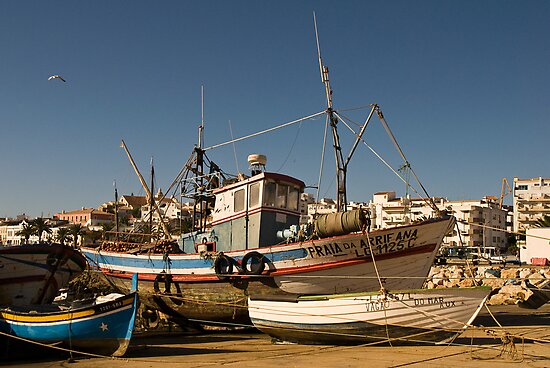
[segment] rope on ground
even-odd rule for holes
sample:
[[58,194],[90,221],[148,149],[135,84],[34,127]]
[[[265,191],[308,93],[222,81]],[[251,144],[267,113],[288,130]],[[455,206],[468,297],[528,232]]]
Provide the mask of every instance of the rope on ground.
[[85,352],[72,349],[69,349],[58,346],[24,338],[0,331],[0,335],[1,335],[17,340],[36,345],[57,350],[84,355],[92,357],[101,358],[106,358],[116,360],[128,360],[123,358],[114,357]]

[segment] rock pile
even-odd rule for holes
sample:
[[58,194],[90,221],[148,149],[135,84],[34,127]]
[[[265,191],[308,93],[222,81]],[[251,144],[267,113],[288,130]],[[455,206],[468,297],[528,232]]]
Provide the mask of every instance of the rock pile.
[[488,301],[488,305],[518,304],[524,302],[533,295],[533,290],[540,288],[547,289],[550,282],[550,267],[512,267],[480,265],[476,266],[470,265],[441,265],[432,267],[424,287],[429,289],[442,288],[484,286],[489,286],[495,291]]

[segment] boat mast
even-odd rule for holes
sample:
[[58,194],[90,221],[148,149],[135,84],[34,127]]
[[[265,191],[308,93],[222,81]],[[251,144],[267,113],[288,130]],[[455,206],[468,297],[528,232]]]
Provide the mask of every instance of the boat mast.
[[[151,192],[133,159],[123,139],[121,143],[120,147],[124,149],[132,166],[134,169],[149,199],[153,196]],[[170,233],[166,225],[163,220],[163,217],[160,210],[156,204],[154,207],[158,215],[159,215],[160,223],[167,238],[170,238]]]
[[193,223],[196,231],[203,232],[205,228],[206,218],[204,211],[204,193],[205,189],[204,176],[204,156],[203,141],[204,119],[204,86],[201,86],[201,124],[199,125],[198,144],[195,148],[196,158],[195,167],[196,185],[197,186],[193,213]]
[[114,195],[115,201],[114,205],[115,217],[115,229],[116,233],[115,237],[117,242],[118,242],[119,231],[119,227],[118,208],[118,193],[116,185],[116,180],[113,181],[114,189]]
[[340,144],[337,128],[338,119],[334,114],[332,99],[332,90],[330,86],[329,71],[327,66],[323,65],[320,49],[316,18],[314,12],[314,23],[320,71],[322,83],[324,83],[327,103],[327,108],[326,113],[331,127],[333,140],[333,145],[335,153],[336,169],[337,195],[337,212],[345,212],[347,206],[346,179],[347,165],[344,165],[344,161]]
[[150,185],[151,191],[151,195],[149,199],[149,234],[153,234],[153,210],[155,202],[154,193],[154,170],[153,159],[151,156],[151,163],[150,161],[151,167],[151,180]]

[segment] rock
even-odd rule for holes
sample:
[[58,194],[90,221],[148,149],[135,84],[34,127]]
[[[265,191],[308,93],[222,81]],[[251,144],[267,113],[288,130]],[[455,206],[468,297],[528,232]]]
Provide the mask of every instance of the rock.
[[487,266],[478,266],[476,274],[479,276],[483,277],[485,273],[491,267]]
[[449,273],[453,274],[460,271],[462,272],[462,268],[460,266],[455,265],[448,267],[448,269]]
[[451,279],[449,280],[445,280],[443,284],[446,288],[448,288],[459,287],[460,283],[460,280],[455,279]]
[[441,270],[441,266],[432,266],[429,273],[428,278],[432,277],[433,275],[438,274]]
[[494,289],[502,287],[504,284],[504,280],[493,276],[491,277],[486,277],[483,281],[483,285],[485,286],[489,286]]
[[464,288],[468,287],[472,287],[476,286],[476,283],[474,279],[470,278],[466,278],[461,281],[460,280],[459,287]]
[[486,302],[487,304],[488,305],[511,305],[516,304],[520,301],[507,294],[502,294],[498,293],[494,295]]
[[435,289],[435,285],[432,281],[428,281],[426,285],[426,288],[429,289]]
[[533,293],[532,291],[528,289],[524,282],[522,285],[506,285],[501,288],[498,293],[492,296],[487,303],[489,305],[506,305],[517,304],[529,298]]
[[540,273],[534,273],[530,275],[529,275],[527,279],[529,283],[530,283],[535,286],[538,286],[543,283],[547,279]]
[[443,276],[439,275],[435,275],[432,279],[433,284],[436,285],[443,285],[444,281],[448,279]]
[[501,270],[501,274],[500,277],[504,279],[515,279],[519,277],[519,270],[514,268],[510,268],[512,269],[505,269]]
[[532,273],[531,269],[520,269],[519,274],[519,278],[522,280],[527,279],[529,275],[533,274]]

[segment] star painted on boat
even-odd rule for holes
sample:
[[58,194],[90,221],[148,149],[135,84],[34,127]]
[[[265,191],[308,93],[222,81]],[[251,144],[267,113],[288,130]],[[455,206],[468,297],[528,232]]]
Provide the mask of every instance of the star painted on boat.
[[108,325],[103,322],[102,322],[100,326],[98,327],[103,331],[107,331],[108,329]]

